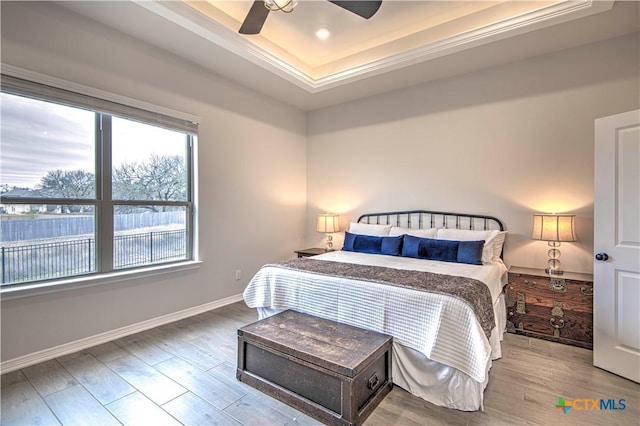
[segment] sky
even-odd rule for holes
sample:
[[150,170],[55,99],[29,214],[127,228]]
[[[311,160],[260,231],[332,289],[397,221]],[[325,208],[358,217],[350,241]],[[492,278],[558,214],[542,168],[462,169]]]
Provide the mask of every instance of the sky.
[[[0,184],[34,189],[49,170],[82,170],[95,173],[95,147],[94,112],[34,100],[2,93],[0,100]],[[185,138],[184,134],[132,121],[113,117],[113,150],[112,159],[114,167],[124,162],[143,161],[153,153],[160,155],[185,155]]]

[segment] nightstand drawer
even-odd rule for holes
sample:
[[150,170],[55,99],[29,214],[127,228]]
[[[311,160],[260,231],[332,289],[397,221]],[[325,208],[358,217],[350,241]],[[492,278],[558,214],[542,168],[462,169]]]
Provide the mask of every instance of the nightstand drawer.
[[593,308],[593,287],[591,282],[578,281],[561,278],[554,278],[553,290],[550,277],[542,277],[527,275],[519,275],[512,280],[508,285],[508,290],[525,292],[526,298],[525,303],[534,304],[542,306],[553,307],[553,301],[558,300],[563,301],[565,309],[587,312],[592,312]]
[[593,283],[586,280],[560,277],[550,277],[542,273],[538,274],[528,273],[527,274],[510,272],[507,288],[507,331],[583,347],[591,348],[593,339]]
[[522,334],[526,335],[587,348],[592,348],[593,334],[593,323],[592,314],[585,312],[571,311],[562,309],[562,315],[553,315],[548,307],[532,305],[527,305],[525,314],[520,314],[514,309],[509,309],[507,313],[508,322],[512,325],[513,329],[508,331],[518,334]]

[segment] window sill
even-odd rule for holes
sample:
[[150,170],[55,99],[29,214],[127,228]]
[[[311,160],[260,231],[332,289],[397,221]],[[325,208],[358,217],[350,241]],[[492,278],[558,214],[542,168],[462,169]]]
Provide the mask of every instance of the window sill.
[[135,279],[137,279],[195,269],[198,269],[203,261],[187,261],[138,269],[113,272],[105,274],[100,274],[76,277],[60,280],[10,286],[4,288],[0,288],[0,300],[3,301],[29,297],[58,292],[90,287]]

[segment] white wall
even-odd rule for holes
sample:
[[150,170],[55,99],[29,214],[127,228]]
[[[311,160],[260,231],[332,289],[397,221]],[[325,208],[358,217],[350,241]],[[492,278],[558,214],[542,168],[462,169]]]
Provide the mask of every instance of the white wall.
[[[201,117],[199,140],[199,231],[201,267],[196,270],[16,300],[3,300],[1,306],[2,357],[3,361],[174,312],[240,294],[250,278],[262,264],[292,257],[293,251],[304,244],[306,205],[306,126],[304,113],[234,85],[176,57],[47,3],[2,2],[2,59],[5,63]],[[235,281],[235,269],[242,269],[242,280]]]
[[[323,244],[323,237],[314,232],[315,214],[325,211],[340,213],[343,227],[363,213],[418,208],[492,215],[501,218],[509,232],[505,248],[505,262],[510,265],[545,268],[548,248],[545,242],[530,240],[533,212],[576,213],[578,243],[562,243],[562,263],[566,271],[591,273],[592,269],[593,237],[593,210],[594,118],[639,108],[639,34],[550,54],[478,72],[365,99],[309,113],[308,122],[308,188],[307,245]],[[340,247],[341,239],[336,237],[336,246]]]

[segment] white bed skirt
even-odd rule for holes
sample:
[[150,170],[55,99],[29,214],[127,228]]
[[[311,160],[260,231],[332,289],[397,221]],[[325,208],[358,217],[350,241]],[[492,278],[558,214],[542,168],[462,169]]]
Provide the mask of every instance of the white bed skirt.
[[[491,367],[492,360],[487,362],[485,379],[482,383],[454,368],[429,359],[420,352],[402,345],[394,341],[392,348],[392,379],[394,384],[404,389],[412,394],[436,405],[466,411],[475,411],[483,409],[483,395],[489,379],[489,371]],[[496,325],[491,334],[492,359],[497,359],[501,357],[501,343],[506,325],[506,310],[503,293],[499,296],[494,304],[494,310],[496,321]],[[269,308],[257,308],[259,320],[277,314],[283,310]]]

